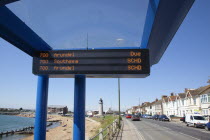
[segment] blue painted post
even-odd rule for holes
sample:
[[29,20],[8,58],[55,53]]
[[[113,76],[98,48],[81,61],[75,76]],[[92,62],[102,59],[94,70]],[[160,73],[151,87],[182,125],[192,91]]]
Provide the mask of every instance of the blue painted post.
[[46,138],[46,128],[47,112],[47,107],[48,91],[48,86],[49,80],[48,76],[38,76],[38,82],[37,93],[36,108],[35,125],[34,136],[34,140],[45,140]]
[[73,135],[73,140],[85,140],[85,91],[86,79],[85,75],[76,75],[75,77],[75,81],[74,98],[74,118]]

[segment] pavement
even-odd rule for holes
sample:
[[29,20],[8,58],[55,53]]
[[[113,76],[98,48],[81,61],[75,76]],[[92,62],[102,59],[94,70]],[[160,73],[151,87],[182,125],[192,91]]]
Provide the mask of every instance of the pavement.
[[137,129],[131,122],[124,118],[123,117],[122,125],[122,129],[119,134],[116,140],[144,140],[142,136]]
[[116,140],[210,140],[210,131],[206,131],[206,130],[201,128],[187,127],[185,123],[177,122],[167,122],[157,121],[149,119],[143,119],[140,121],[132,121],[128,119],[123,118],[123,127]]

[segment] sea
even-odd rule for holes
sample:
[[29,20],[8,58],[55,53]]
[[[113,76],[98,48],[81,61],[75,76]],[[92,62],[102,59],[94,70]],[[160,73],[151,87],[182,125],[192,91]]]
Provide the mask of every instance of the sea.
[[[19,129],[21,129],[25,127],[34,126],[35,119],[33,118],[21,117],[17,116],[5,115],[0,115],[0,133],[2,132],[14,130]],[[0,137],[0,140],[19,140],[25,137],[29,136],[31,135],[21,134],[17,134],[13,135],[7,135],[9,136],[3,135],[5,136]],[[47,129],[55,128],[56,127],[60,125],[59,123],[55,123],[48,128]]]

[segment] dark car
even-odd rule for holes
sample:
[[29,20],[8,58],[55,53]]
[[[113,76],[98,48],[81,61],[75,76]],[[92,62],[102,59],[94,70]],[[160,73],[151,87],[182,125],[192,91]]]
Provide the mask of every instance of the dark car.
[[158,118],[159,121],[170,121],[168,117],[165,115],[160,115]]
[[209,131],[210,131],[210,122],[208,122],[205,127],[206,130]]
[[134,121],[140,121],[140,116],[138,115],[132,115],[131,120]]
[[132,115],[131,114],[127,114],[126,117],[127,119],[132,117]]
[[159,116],[160,115],[153,115],[152,118],[154,120],[158,120]]
[[180,118],[180,121],[185,122],[185,117],[181,117],[183,118]]

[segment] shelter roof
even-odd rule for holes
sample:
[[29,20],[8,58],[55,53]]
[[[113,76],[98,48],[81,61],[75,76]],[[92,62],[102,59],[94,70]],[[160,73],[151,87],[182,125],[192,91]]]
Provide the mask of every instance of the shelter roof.
[[86,1],[76,0],[78,1],[64,1],[40,0],[30,1],[26,0],[22,0],[7,5],[8,8],[29,27],[54,49],[68,49],[85,48],[89,47],[91,48],[114,47],[140,47],[141,41],[149,0],[141,0],[127,1],[123,0],[110,1],[112,0],[100,1],[96,0]]

